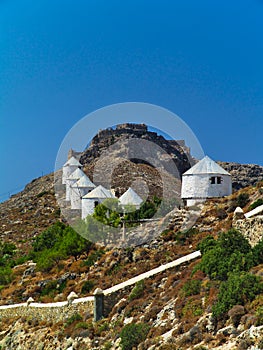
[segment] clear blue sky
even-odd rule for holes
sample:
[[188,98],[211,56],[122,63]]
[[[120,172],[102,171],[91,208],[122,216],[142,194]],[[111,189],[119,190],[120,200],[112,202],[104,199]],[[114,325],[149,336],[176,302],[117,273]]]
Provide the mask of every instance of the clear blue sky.
[[0,130],[2,167],[0,189],[1,201],[4,193],[23,186],[34,178],[53,171],[57,151],[66,133],[80,118],[97,109],[111,104],[130,101],[146,102],[164,107],[179,115],[193,130],[206,153],[215,160],[232,161],[263,164],[262,148],[263,88],[263,1],[257,0],[197,0],[62,0],[0,0]]

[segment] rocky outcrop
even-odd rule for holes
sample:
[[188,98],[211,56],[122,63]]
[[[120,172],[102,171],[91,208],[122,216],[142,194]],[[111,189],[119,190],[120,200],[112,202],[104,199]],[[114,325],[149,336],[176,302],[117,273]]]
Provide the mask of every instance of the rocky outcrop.
[[257,244],[263,237],[263,215],[259,215],[261,216],[258,216],[236,220],[233,221],[233,226],[243,234],[245,238],[247,238],[251,245],[253,246]]
[[232,178],[232,185],[234,190],[238,190],[245,187],[250,186],[254,186],[257,182],[262,181],[263,181],[263,167],[259,165],[251,164],[244,164],[225,162],[218,162],[223,168],[231,174]]
[[[172,158],[177,168],[180,175],[187,170],[194,162],[190,155],[189,150],[184,144],[182,140],[178,141],[172,140],[166,140],[163,136],[159,135],[155,132],[149,131],[147,126],[144,124],[120,124],[115,129],[109,128],[105,130],[101,130],[92,140],[90,144],[80,157],[80,162],[84,165],[92,164],[95,160],[101,156],[104,151],[117,142],[121,142],[128,139],[137,139],[144,140],[156,145]],[[129,154],[129,158],[133,163],[146,164],[150,165],[147,161],[146,157],[151,157],[149,152],[147,152],[144,159],[140,158],[136,158],[136,154]],[[155,153],[155,157],[159,157]],[[130,146],[126,144],[128,148]],[[142,148],[140,151],[143,152]]]

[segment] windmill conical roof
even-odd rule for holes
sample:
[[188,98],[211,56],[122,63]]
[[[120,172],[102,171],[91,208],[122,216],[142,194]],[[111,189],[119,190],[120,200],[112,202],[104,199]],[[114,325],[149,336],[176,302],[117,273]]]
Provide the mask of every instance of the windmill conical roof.
[[72,185],[72,187],[78,187],[78,188],[82,187],[93,188],[91,187],[95,188],[96,187],[85,173],[83,176]]
[[93,190],[84,196],[83,197],[84,199],[88,198],[92,199],[90,198],[116,198],[111,191],[105,188],[101,185],[100,185]]
[[205,157],[183,174],[184,175],[207,174],[213,174],[230,175],[229,173],[214,161],[207,156],[205,156]]
[[85,176],[85,173],[79,168],[78,168],[67,178],[70,180],[80,179],[84,174]]
[[73,156],[68,160],[67,161],[64,165],[65,166],[82,166],[82,164]]
[[129,188],[119,199],[121,205],[140,205],[143,201],[143,199],[131,188]]

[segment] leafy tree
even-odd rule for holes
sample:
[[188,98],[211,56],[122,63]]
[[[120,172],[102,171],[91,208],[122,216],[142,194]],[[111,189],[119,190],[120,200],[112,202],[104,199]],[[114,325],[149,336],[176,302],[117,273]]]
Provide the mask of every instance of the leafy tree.
[[91,242],[85,239],[74,231],[71,227],[67,227],[66,229],[65,227],[63,239],[59,245],[58,250],[62,252],[65,256],[70,256],[70,255],[74,256],[75,260],[76,260],[84,253],[87,255],[92,246]]
[[35,260],[37,264],[37,268],[41,271],[47,272],[51,270],[53,266],[54,266],[59,263],[62,259],[66,258],[66,256],[62,251],[56,250],[54,248],[52,249],[47,249],[40,252],[35,256]]

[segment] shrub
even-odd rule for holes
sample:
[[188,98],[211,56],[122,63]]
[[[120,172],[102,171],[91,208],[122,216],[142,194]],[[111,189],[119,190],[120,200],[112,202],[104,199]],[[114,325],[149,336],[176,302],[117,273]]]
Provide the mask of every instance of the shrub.
[[251,248],[248,242],[238,231],[232,229],[227,232],[220,234],[218,240],[214,240],[211,238],[206,238],[199,244],[199,248],[203,254],[201,262],[196,267],[194,271],[199,269],[208,275],[211,279],[226,280],[230,272],[246,271],[253,266],[253,259],[251,253]]
[[41,192],[36,195],[37,198],[41,198],[42,196],[46,196],[45,195],[50,193],[51,192],[45,190]]
[[89,323],[81,321],[82,322],[78,322],[75,327],[77,329],[88,329],[93,328],[93,327],[92,323]]
[[80,314],[76,313],[75,313],[70,317],[69,318],[66,322],[67,327],[68,326],[75,322],[76,321],[82,321],[82,318]]
[[129,296],[129,301],[131,301],[135,299],[137,299],[142,296],[143,293],[145,289],[145,285],[144,280],[140,280],[142,281],[138,281],[135,286],[132,290]]
[[0,267],[0,285],[5,285],[11,282],[12,278],[12,269],[8,266],[4,267]]
[[58,251],[54,249],[48,250],[48,249],[44,251],[40,252],[35,259],[37,264],[37,269],[44,272],[47,272],[51,270],[53,266],[55,266],[58,262],[64,258],[65,258],[65,255],[60,251]]
[[89,281],[85,281],[82,286],[81,291],[82,294],[88,293],[92,290],[94,286],[94,282],[91,280],[87,280]]
[[146,339],[150,327],[146,324],[141,323],[135,324],[136,323],[131,323],[124,326],[124,327],[121,331],[120,335],[121,341],[120,343],[122,350],[132,350],[133,347],[137,347],[140,343]]
[[48,295],[55,292],[57,284],[57,281],[54,280],[49,282],[42,288],[41,293],[42,296]]
[[94,251],[89,254],[88,258],[84,261],[84,265],[89,267],[93,266],[95,262],[99,260],[104,253],[105,255],[105,251],[101,249]]
[[196,228],[192,228],[182,231],[180,231],[175,234],[175,239],[179,244],[184,245],[187,239],[191,238],[199,232]]
[[263,285],[261,281],[260,277],[244,272],[240,275],[235,273],[230,275],[227,281],[221,283],[218,296],[218,300],[216,304],[212,307],[213,316],[219,318],[226,313],[229,309],[235,305],[244,305],[245,303],[254,299],[256,295],[260,294],[263,290]]
[[242,193],[237,197],[236,202],[237,200],[237,206],[241,207],[242,208],[246,206],[246,205],[249,201],[249,195],[246,193]]
[[91,248],[93,244],[88,240],[87,240],[74,231],[71,227],[67,227],[66,229],[65,227],[63,234],[63,238],[60,243],[59,245],[59,249],[63,252],[65,256],[74,256],[75,260],[76,260],[84,253],[88,253]]
[[254,265],[258,265],[263,263],[263,240],[260,240],[252,249],[252,254],[254,261]]
[[104,344],[103,350],[111,350],[112,348],[112,343],[110,341],[106,341]]
[[202,255],[216,246],[217,242],[216,241],[213,237],[213,236],[208,235],[210,236],[205,237],[200,243],[198,243],[197,247],[201,252]]
[[231,319],[232,322],[235,327],[237,327],[240,322],[241,318],[245,313],[245,310],[243,306],[241,305],[235,305],[228,311],[228,315]]
[[182,289],[183,289],[184,294],[186,297],[189,296],[196,295],[200,293],[201,285],[201,281],[199,280],[188,280],[184,285]]
[[256,326],[260,326],[263,325],[263,308],[262,306],[260,307],[256,310],[256,314],[257,318]]
[[249,210],[252,210],[261,205],[263,205],[263,199],[261,198],[258,199],[249,206]]

